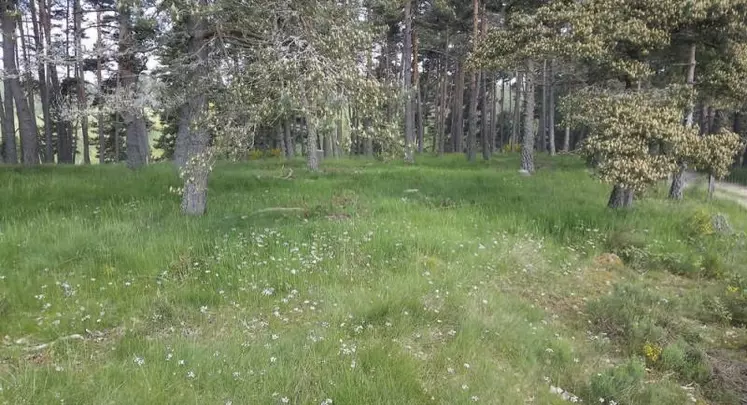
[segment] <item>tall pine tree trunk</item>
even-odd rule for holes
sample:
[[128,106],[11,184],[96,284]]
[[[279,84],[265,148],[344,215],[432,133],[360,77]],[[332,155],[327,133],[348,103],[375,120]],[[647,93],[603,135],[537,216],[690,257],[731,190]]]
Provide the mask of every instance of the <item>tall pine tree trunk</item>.
[[413,86],[416,95],[415,104],[415,118],[417,141],[417,149],[418,153],[423,153],[424,147],[424,115],[422,105],[423,98],[422,95],[423,88],[421,88],[419,66],[419,39],[417,30],[414,26],[412,29],[412,41],[413,51],[412,64]]
[[[128,5],[120,6],[119,19],[119,79],[121,83],[121,89],[125,95],[126,103],[134,102],[137,93],[138,77],[135,71],[135,42],[131,27],[131,10]],[[148,164],[149,150],[147,129],[142,110],[134,105],[126,105],[121,113],[126,127],[127,166],[133,170]]]
[[46,59],[47,55],[47,50],[44,45],[42,24],[44,20],[43,15],[45,5],[41,3],[38,9],[39,17],[37,20],[37,9],[35,0],[29,0],[29,4],[37,58],[42,60],[38,64],[38,74],[44,126],[44,134],[45,150],[43,155],[45,163],[54,163],[54,154],[52,132],[52,125],[50,105],[51,101],[47,81],[47,76],[46,71],[47,63]]
[[78,107],[81,112],[81,126],[83,142],[83,146],[84,164],[91,164],[90,153],[90,146],[88,130],[88,119],[84,72],[83,73],[82,37],[83,33],[82,26],[82,17],[83,11],[81,5],[80,0],[75,0],[74,7],[74,22],[75,48],[76,64],[75,69],[77,84]]
[[[96,72],[97,84],[97,88],[99,93],[103,91],[102,86],[102,62],[103,55],[99,54],[103,51],[102,33],[101,24],[102,24],[101,11],[101,6],[97,5],[96,15],[97,35],[97,41],[96,46],[97,50],[96,54],[97,64]],[[106,146],[103,127],[104,125],[104,115],[100,108],[97,117],[97,121],[98,139],[99,143],[98,147],[99,153],[99,164],[105,164],[105,154]]]
[[[22,155],[22,164],[27,165],[35,165],[39,163],[38,142],[38,131],[35,118],[30,111],[27,97],[21,85],[15,57],[15,44],[14,37],[16,21],[15,14],[17,12],[15,0],[4,0],[2,4],[3,55],[4,67],[6,77],[5,86],[9,85],[11,95],[16,107],[16,112],[18,116]],[[6,117],[14,113],[12,109],[6,111]],[[12,145],[15,152],[14,138]]]
[[[207,204],[208,178],[210,171],[212,157],[208,146],[209,142],[209,134],[202,121],[208,112],[208,106],[206,94],[198,89],[202,88],[202,81],[206,79],[208,71],[207,23],[202,16],[193,15],[189,17],[188,27],[191,33],[188,45],[189,56],[196,58],[195,68],[191,75],[193,93],[187,102],[190,118],[188,122],[180,122],[180,125],[189,125],[186,130],[182,129],[181,133],[188,133],[186,152],[186,161],[183,171],[183,179],[184,183],[181,208],[183,213],[190,215],[201,215],[206,212]],[[130,135],[128,127],[128,165],[130,162]],[[207,0],[199,0],[200,8],[207,8]],[[141,119],[136,121],[144,126],[145,121]],[[147,141],[147,137],[135,139],[139,141],[143,139]],[[145,165],[147,160],[137,162]]]
[[514,103],[511,140],[510,143],[512,152],[514,145],[518,144],[521,125],[520,121],[521,117],[522,110],[521,105],[521,101],[524,85],[524,79],[523,74],[520,70],[516,75],[516,87]]
[[[479,77],[479,73],[475,71],[470,75],[470,94],[468,118],[467,159],[471,162],[475,160],[476,152],[477,113],[477,107],[479,96],[479,89],[478,85]],[[473,0],[473,27],[472,40],[474,44],[477,44],[479,32],[479,0]]]
[[464,67],[461,61],[457,61],[456,71],[456,80],[454,92],[454,100],[452,114],[452,127],[451,132],[453,148],[453,152],[460,153],[464,150],[463,144],[464,114],[464,92],[465,76]]
[[524,124],[524,131],[523,135],[521,167],[522,172],[529,174],[533,173],[535,169],[534,164],[534,158],[535,128],[534,121],[535,99],[534,79],[535,73],[535,65],[532,59],[526,60],[526,74]]
[[549,101],[548,124],[548,131],[549,145],[550,155],[553,156],[556,154],[555,123],[555,103],[554,84],[553,86],[554,78],[554,61],[551,60],[548,73],[549,79],[547,83],[549,87],[548,92]]
[[414,145],[415,139],[414,116],[412,94],[412,16],[411,10],[412,4],[411,0],[406,0],[404,10],[405,28],[402,58],[403,78],[404,103],[405,125],[405,162],[410,163],[414,163]]
[[542,69],[542,90],[541,94],[542,98],[540,105],[540,110],[539,125],[537,133],[536,145],[538,151],[543,151],[547,150],[547,144],[546,140],[547,132],[547,117],[548,113],[547,104],[547,60],[544,59]]
[[[48,65],[48,75],[51,84],[50,103],[50,115],[54,118],[57,135],[56,144],[58,163],[73,163],[72,137],[68,130],[67,122],[62,117],[61,111],[62,99],[60,82],[56,64],[51,61]],[[46,49],[51,50],[52,46],[51,40],[52,34],[51,14],[50,12],[52,1],[40,0],[38,4],[40,12],[41,23],[43,30]],[[54,140],[50,144],[54,144]]]
[[[673,179],[670,187],[669,194],[669,199],[679,200],[683,199],[685,185],[684,178],[684,174],[687,168],[687,163],[683,161],[679,163],[677,170],[673,175]],[[687,73],[687,84],[694,87],[695,81],[696,55],[696,45],[694,42],[690,47],[688,72]],[[695,106],[692,101],[688,108],[685,123],[686,128],[692,126],[694,121],[694,112]]]
[[15,127],[15,121],[14,98],[12,90],[12,79],[6,67],[15,64],[14,49],[14,32],[10,29],[12,25],[6,25],[6,20],[9,18],[8,13],[14,11],[14,7],[8,10],[12,5],[10,1],[2,1],[2,8],[3,40],[3,63],[5,71],[3,80],[4,88],[4,118],[2,124],[4,154],[5,162],[11,164],[17,164],[18,162]]

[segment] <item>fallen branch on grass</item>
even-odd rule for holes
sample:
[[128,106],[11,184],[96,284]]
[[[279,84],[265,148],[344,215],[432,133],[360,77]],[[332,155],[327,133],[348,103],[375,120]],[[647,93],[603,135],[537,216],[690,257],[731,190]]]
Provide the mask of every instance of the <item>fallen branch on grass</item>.
[[64,336],[57,339],[51,342],[40,344],[35,346],[29,347],[24,350],[28,351],[36,351],[43,350],[50,347],[56,343],[63,341],[74,340],[86,340],[83,336],[79,334],[71,334],[73,335]]

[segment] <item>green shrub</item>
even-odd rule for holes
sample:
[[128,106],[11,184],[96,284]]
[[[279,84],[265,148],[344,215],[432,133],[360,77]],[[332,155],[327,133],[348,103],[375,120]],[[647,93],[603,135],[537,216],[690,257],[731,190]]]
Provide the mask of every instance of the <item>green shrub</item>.
[[612,231],[607,238],[606,243],[606,249],[617,255],[630,267],[636,269],[642,269],[647,267],[650,258],[650,254],[646,246],[646,240],[644,236],[629,230]]
[[631,285],[615,285],[613,293],[589,304],[588,309],[592,323],[598,331],[605,333],[611,338],[619,340],[629,349],[629,353],[640,353],[642,347],[648,343],[662,343],[667,332],[659,324],[668,312],[673,312],[672,303],[660,299],[644,289]]
[[677,373],[680,380],[690,382],[705,383],[710,380],[712,373],[710,365],[704,353],[699,349],[691,345],[680,339],[664,348],[661,355],[661,361],[657,364],[661,369]]
[[625,363],[617,366],[602,373],[597,374],[591,378],[588,394],[586,396],[590,403],[594,403],[601,398],[607,403],[614,401],[620,405],[625,404],[632,404],[635,397],[642,387],[645,374],[645,366],[642,361],[635,359],[631,359]]

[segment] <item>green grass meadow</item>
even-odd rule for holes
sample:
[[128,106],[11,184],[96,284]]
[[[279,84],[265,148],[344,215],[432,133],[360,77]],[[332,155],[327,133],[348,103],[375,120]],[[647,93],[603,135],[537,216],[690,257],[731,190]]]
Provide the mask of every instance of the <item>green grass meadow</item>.
[[121,166],[0,168],[0,404],[559,404],[572,402],[616,404],[738,404],[747,398],[747,331],[747,250],[743,233],[747,226],[747,211],[730,201],[706,201],[703,192],[692,189],[683,203],[665,201],[665,185],[644,195],[633,210],[617,212],[605,208],[610,187],[595,180],[580,160],[571,156],[539,157],[537,175],[525,178],[518,173],[518,155],[499,155],[490,162],[468,163],[461,155],[442,158],[419,157],[415,166],[358,159],[326,160],[321,173],[308,174],[302,161],[265,160],[217,165],[210,180],[208,214],[197,219],[179,215],[179,197],[168,190],[180,185],[175,169],[164,162],[133,173]]

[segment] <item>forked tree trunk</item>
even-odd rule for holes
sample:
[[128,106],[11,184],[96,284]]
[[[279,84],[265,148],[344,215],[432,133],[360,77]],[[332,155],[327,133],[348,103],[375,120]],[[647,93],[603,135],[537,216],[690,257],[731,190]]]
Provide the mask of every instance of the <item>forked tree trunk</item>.
[[522,155],[521,164],[521,170],[526,173],[532,174],[535,170],[534,163],[534,139],[535,135],[534,114],[535,105],[534,86],[534,61],[529,58],[526,62],[526,81],[525,100],[524,123],[524,132],[521,155]]
[[[669,192],[669,198],[675,200],[683,200],[685,185],[684,178],[684,174],[687,168],[687,162],[681,160],[676,171],[673,175],[673,177]],[[695,81],[696,55],[696,44],[694,43],[690,45],[689,64],[687,75],[687,84],[694,87]],[[695,106],[693,101],[688,107],[685,123],[685,127],[692,127],[694,120],[694,112]]]

